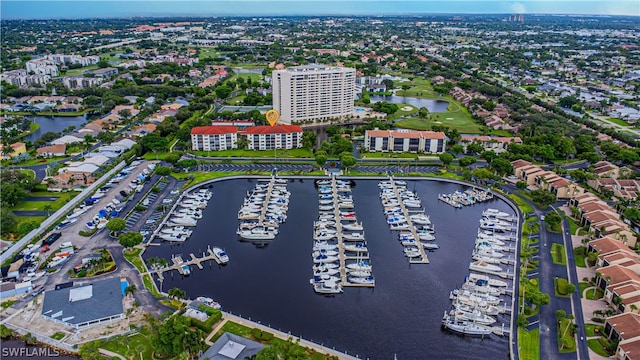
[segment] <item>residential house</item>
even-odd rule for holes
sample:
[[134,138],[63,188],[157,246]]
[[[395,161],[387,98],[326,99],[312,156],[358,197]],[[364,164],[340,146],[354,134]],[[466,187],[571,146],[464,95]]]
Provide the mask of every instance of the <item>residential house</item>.
[[12,152],[5,155],[3,150],[3,159],[13,158],[14,157],[27,152],[25,143],[21,142],[15,142],[17,143],[10,144],[10,145]]
[[390,151],[397,152],[409,152],[442,153],[445,151],[446,143],[446,136],[443,132],[404,130],[379,130],[367,130],[365,133],[365,148],[369,151],[381,151],[386,152]]
[[191,132],[192,150],[199,151],[215,151],[232,149],[236,149],[238,139],[237,135],[238,131],[237,127],[233,126],[201,126],[199,127],[194,127]]
[[614,355],[616,359],[627,360],[636,360],[640,358],[640,314],[630,313],[624,313],[607,318],[605,322],[604,335],[611,340],[618,341],[618,346]]
[[115,75],[118,73],[118,69],[116,68],[107,67],[107,68],[96,69],[96,70],[91,71],[94,76],[98,78],[106,78],[110,76]]
[[470,135],[462,135],[459,143],[463,146],[465,152],[468,145],[474,142],[476,142],[482,145],[485,152],[490,150],[499,153],[508,150],[509,144],[513,143],[518,144],[522,144],[522,141],[520,137],[500,137],[492,136]]
[[38,156],[47,158],[50,157],[60,156],[64,156],[66,151],[66,144],[62,143],[64,144],[56,144],[48,146],[41,147],[36,150]]
[[246,134],[248,142],[248,148],[252,150],[288,149],[298,148],[302,148],[302,136],[303,132],[301,127],[297,125],[277,125],[275,126],[257,126],[251,127],[246,130]]

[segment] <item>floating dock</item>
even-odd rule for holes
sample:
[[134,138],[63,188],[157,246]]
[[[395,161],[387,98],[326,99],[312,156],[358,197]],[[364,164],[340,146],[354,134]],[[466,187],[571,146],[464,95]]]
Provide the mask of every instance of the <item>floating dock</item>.
[[182,275],[189,275],[185,273],[184,266],[191,267],[191,265],[195,265],[198,269],[203,270],[204,268],[202,264],[204,262],[212,260],[216,262],[217,264],[221,264],[219,260],[215,255],[210,247],[208,247],[201,257],[196,257],[196,255],[192,253],[189,255],[190,259],[186,261],[183,259],[181,255],[172,255],[171,260],[172,264],[166,267],[152,271],[156,273],[159,281],[163,281],[165,272],[176,270]]

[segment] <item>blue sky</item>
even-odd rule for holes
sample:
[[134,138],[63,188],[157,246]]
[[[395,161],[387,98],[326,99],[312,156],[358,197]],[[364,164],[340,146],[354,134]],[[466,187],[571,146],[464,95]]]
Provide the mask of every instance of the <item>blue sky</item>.
[[627,15],[640,16],[640,0],[521,0],[517,1],[455,0],[425,0],[403,1],[373,0],[326,0],[322,1],[308,0],[272,1],[262,0],[239,0],[229,1],[209,0],[191,1],[151,0],[133,1],[121,0],[101,1],[15,0],[0,0],[0,19],[15,19],[104,18],[142,16],[177,16],[274,15],[382,15],[438,13],[461,14],[498,13],[502,14],[513,13],[584,14],[609,15]]

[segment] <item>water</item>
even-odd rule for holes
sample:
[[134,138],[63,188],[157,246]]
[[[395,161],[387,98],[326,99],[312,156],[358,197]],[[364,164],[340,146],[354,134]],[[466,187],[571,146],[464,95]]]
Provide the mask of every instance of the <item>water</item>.
[[406,97],[394,95],[388,96],[374,95],[370,95],[371,103],[382,101],[390,103],[394,103],[399,104],[404,103],[409,104],[417,108],[425,107],[431,112],[447,112],[448,103],[447,101],[427,99],[411,97]]
[[184,259],[191,253],[200,254],[210,245],[223,247],[230,256],[229,265],[222,267],[206,263],[204,271],[194,267],[190,277],[182,278],[176,271],[165,275],[163,290],[178,287],[187,291],[187,297],[208,296],[222,303],[223,309],[302,337],[366,359],[392,359],[395,353],[399,359],[498,359],[508,357],[508,338],[465,338],[443,331],[440,326],[443,312],[450,307],[449,292],[460,285],[466,275],[482,210],[491,207],[512,213],[507,204],[498,200],[461,209],[455,209],[437,200],[437,195],[463,189],[461,185],[432,181],[410,181],[408,186],[418,192],[436,228],[436,236],[441,248],[429,254],[430,265],[410,265],[404,256],[396,233],[390,233],[383,214],[376,180],[357,180],[353,188],[357,217],[363,221],[376,280],[376,288],[346,288],[343,294],[333,297],[316,295],[308,281],[312,276],[312,223],[317,217],[317,192],[311,180],[294,180],[287,187],[292,192],[287,222],[280,226],[280,234],[267,247],[259,248],[250,243],[239,241],[235,232],[238,225],[237,212],[247,191],[255,186],[254,180],[226,180],[212,185],[213,196],[191,238],[185,244],[148,247],[144,257],[160,256],[170,259],[171,254],[182,254]]
[[68,117],[50,117],[40,116],[36,117],[26,118],[37,123],[41,126],[37,131],[25,137],[24,139],[33,142],[37,141],[44,134],[48,132],[60,132],[71,125],[75,126],[76,130],[80,129],[87,121],[86,116]]

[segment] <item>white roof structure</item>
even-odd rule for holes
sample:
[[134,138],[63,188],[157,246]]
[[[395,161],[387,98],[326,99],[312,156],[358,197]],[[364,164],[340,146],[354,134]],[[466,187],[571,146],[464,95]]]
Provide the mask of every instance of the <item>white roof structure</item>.
[[105,156],[101,154],[96,154],[92,156],[87,156],[84,162],[86,164],[93,164],[97,166],[101,166],[110,160],[109,157]]
[[83,141],[83,139],[70,135],[65,135],[61,137],[50,142],[53,144],[68,144],[72,143],[81,142]]
[[113,146],[117,146],[126,148],[126,150],[130,150],[136,143],[135,141],[128,139],[122,139],[114,143],[112,143]]
[[227,357],[231,359],[236,359],[240,353],[244,350],[246,346],[242,344],[229,340],[226,344],[225,343],[221,349],[220,349],[218,353]]
[[91,174],[97,171],[100,167],[93,164],[83,163],[83,164],[73,167],[68,167],[64,169],[63,168],[63,172],[72,172],[89,173]]

